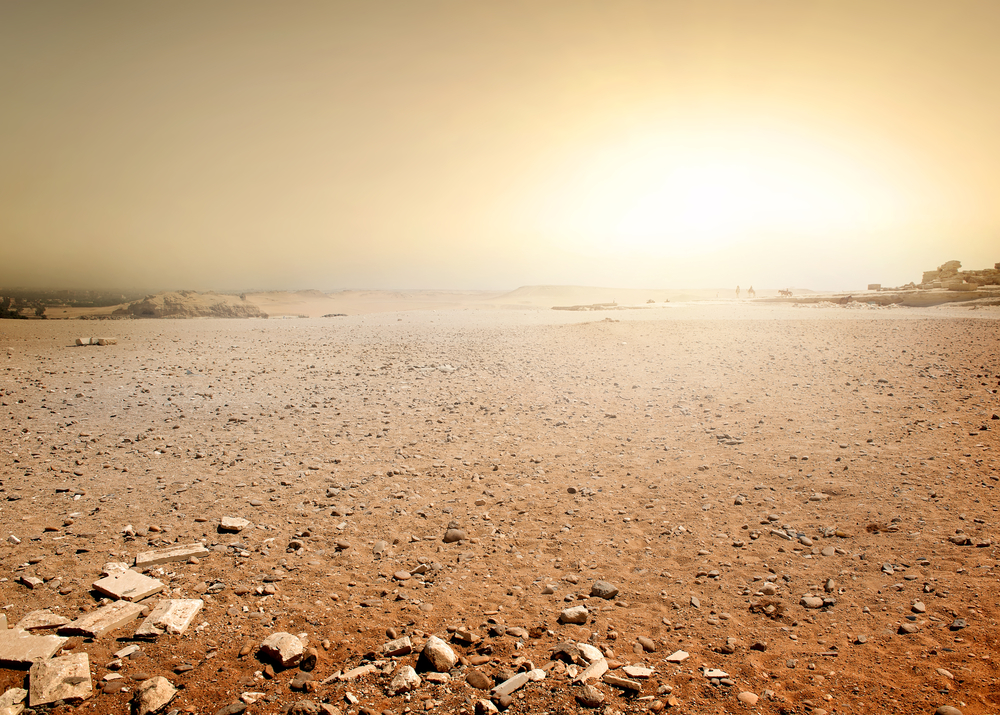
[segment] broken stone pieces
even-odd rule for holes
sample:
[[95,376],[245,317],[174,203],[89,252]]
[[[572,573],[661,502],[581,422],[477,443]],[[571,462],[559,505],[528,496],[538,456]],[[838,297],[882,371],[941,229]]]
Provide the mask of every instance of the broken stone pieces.
[[106,605],[82,616],[59,629],[59,634],[68,636],[79,635],[86,637],[96,638],[123,626],[137,618],[147,610],[145,606],[127,601],[118,601]]
[[165,678],[160,675],[141,682],[137,688],[133,698],[134,712],[138,715],[150,715],[159,711],[171,701],[177,693],[177,689]]
[[60,700],[76,700],[87,699],[93,694],[88,654],[78,653],[32,664],[29,673],[29,704],[33,708]]
[[182,635],[205,603],[200,599],[168,599],[159,602],[150,614],[135,632],[135,638],[154,638],[162,634],[177,635]]
[[64,625],[69,622],[68,618],[54,613],[49,609],[40,609],[27,614],[16,624],[15,628],[27,631],[41,630],[58,627]]

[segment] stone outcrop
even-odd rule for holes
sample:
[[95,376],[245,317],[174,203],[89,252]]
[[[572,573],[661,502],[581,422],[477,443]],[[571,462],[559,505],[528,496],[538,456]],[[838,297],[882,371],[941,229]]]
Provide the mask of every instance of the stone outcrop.
[[919,288],[924,289],[937,288],[966,291],[975,290],[981,286],[1000,285],[1000,263],[995,264],[993,269],[961,271],[961,261],[953,260],[943,264],[933,271],[924,271]]
[[112,313],[112,317],[151,318],[184,318],[205,317],[228,318],[264,318],[268,316],[260,308],[243,297],[218,294],[213,292],[201,293],[193,291],[179,291],[150,295],[141,300],[130,303]]

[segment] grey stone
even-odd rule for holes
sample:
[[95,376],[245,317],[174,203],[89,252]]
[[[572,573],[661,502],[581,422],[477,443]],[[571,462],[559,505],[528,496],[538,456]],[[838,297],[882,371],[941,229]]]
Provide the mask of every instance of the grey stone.
[[84,652],[33,663],[29,672],[29,704],[33,708],[60,700],[78,700],[90,698],[93,693],[88,655]]
[[599,580],[592,585],[590,595],[592,597],[596,597],[608,600],[615,598],[619,593],[619,589],[607,581]]
[[165,678],[161,676],[156,676],[140,683],[133,697],[133,707],[136,715],[149,715],[157,712],[167,705],[177,693],[177,689]]

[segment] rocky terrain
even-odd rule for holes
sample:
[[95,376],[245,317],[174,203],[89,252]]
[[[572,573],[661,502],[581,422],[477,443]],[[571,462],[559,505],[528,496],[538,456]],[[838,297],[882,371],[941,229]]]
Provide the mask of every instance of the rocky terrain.
[[105,344],[76,346],[81,324],[74,321],[6,321],[0,334],[0,557],[3,561],[0,689],[2,713],[240,713],[570,712],[995,713],[1000,709],[997,459],[1000,310],[789,307],[748,303],[626,311],[609,318],[552,310],[388,312],[326,320],[117,321],[103,324]]

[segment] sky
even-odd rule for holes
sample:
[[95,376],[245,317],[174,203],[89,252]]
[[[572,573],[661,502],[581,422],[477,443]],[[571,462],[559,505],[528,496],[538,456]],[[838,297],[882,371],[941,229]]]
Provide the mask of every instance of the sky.
[[1000,3],[995,0],[731,0],[572,0],[296,2],[50,2],[0,3],[0,287],[141,288],[210,290],[399,288],[498,289],[544,284],[658,288],[789,287],[834,290],[905,284],[950,259],[976,270],[1000,262]]

